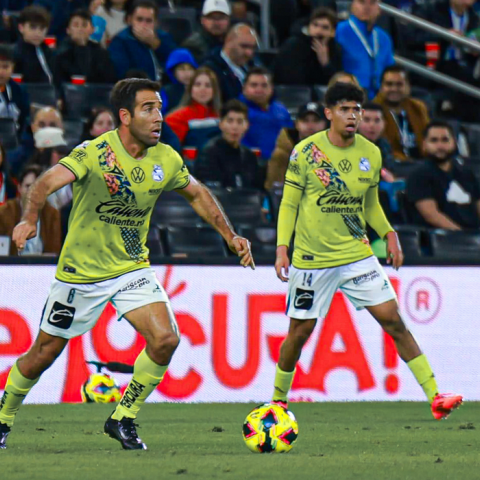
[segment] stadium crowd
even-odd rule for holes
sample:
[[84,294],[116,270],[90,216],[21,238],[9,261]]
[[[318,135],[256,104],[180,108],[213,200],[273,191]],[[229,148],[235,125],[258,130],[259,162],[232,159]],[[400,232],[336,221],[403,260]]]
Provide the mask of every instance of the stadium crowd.
[[[75,146],[115,128],[117,114],[110,109],[108,94],[116,81],[134,76],[160,81],[164,120],[161,139],[180,153],[191,172],[218,196],[235,226],[253,241],[253,252],[273,259],[275,250],[275,221],[290,153],[297,142],[329,126],[321,105],[326,88],[336,82],[353,82],[365,90],[365,113],[358,132],[378,146],[384,159],[380,182],[381,202],[390,220],[397,226],[408,257],[437,255],[436,245],[447,245],[446,251],[470,235],[478,239],[480,211],[480,102],[417,76],[412,77],[394,61],[395,52],[477,87],[480,83],[480,59],[475,53],[381,15],[378,0],[354,0],[350,3],[325,0],[274,0],[269,33],[272,50],[261,49],[258,3],[244,0],[186,0],[174,2],[143,0],[0,0],[0,191],[0,236],[10,236],[22,213],[22,200],[33,181],[46,169],[55,164]],[[211,240],[210,232],[193,217],[184,199],[167,193],[161,197],[154,212],[148,243],[152,254],[186,256],[186,252],[213,253],[201,239]],[[442,0],[423,2],[390,0],[393,6],[427,19],[459,35],[480,41],[479,11],[474,0]],[[65,235],[72,197],[70,185],[52,195],[40,218],[40,235],[28,242],[24,254],[58,254]],[[370,232],[375,254],[385,256],[384,244]],[[18,254],[12,242],[8,253]],[[448,231],[464,231],[462,238]]]

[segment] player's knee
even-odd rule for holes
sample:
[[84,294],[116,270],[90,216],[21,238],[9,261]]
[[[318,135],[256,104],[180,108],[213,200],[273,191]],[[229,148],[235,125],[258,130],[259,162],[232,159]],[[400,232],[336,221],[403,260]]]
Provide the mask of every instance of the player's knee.
[[407,331],[406,327],[404,323],[401,318],[397,318],[399,319],[394,319],[387,321],[382,322],[383,329],[387,333],[395,340],[400,339]]
[[154,351],[156,356],[159,357],[172,356],[179,344],[180,338],[173,332],[169,332],[158,336],[150,342],[150,348]]

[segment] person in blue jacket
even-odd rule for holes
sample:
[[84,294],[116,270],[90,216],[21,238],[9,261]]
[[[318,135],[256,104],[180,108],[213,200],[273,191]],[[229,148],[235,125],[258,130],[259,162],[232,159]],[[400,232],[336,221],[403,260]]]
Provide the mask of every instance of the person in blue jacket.
[[128,27],[117,34],[113,39],[108,49],[119,79],[123,79],[128,71],[132,69],[140,69],[146,72],[151,80],[160,81],[168,56],[176,48],[176,44],[168,33],[156,28],[158,13],[158,5],[150,0],[137,0],[127,12],[127,21]]
[[342,52],[343,69],[347,72],[355,75],[362,87],[367,90],[369,99],[374,98],[380,87],[383,70],[394,63],[392,39],[383,29],[376,25],[376,21],[380,14],[379,0],[353,0],[351,7],[351,14],[349,18],[337,25],[336,36],[336,41],[340,45]]

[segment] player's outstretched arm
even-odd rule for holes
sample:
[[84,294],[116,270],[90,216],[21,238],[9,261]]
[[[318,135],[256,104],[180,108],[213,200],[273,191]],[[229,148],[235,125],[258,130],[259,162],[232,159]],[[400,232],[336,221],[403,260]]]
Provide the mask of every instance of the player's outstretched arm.
[[39,213],[43,208],[49,195],[66,185],[75,181],[75,175],[67,168],[59,164],[57,164],[39,177],[31,187],[27,195],[27,199],[25,203],[23,214],[20,223],[13,229],[12,239],[15,243],[19,251],[23,250],[27,239],[34,238],[37,234],[37,225]]
[[206,187],[197,181],[194,177],[190,176],[190,181],[186,188],[175,190],[179,193],[188,201],[200,217],[208,223],[220,233],[227,243],[231,251],[237,254],[241,259],[240,264],[245,267],[249,266],[255,270],[255,263],[251,252],[249,240],[236,234],[227,216],[223,210],[218,200]]

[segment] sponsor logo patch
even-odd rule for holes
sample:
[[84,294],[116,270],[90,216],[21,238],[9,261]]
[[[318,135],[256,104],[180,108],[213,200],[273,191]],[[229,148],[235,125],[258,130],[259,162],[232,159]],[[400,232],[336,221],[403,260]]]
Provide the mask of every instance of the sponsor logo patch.
[[372,179],[367,177],[360,177],[359,176],[358,181],[362,183],[366,183],[368,184],[372,183]]
[[370,163],[368,159],[369,158],[362,157],[361,159],[360,157],[359,167],[361,171],[363,171],[368,172],[370,169]]
[[149,195],[159,195],[162,191],[162,189],[150,189],[148,192]]
[[[161,166],[159,165],[154,165],[154,167],[152,173],[152,177],[154,181],[159,182],[163,181],[164,179],[164,172]],[[182,166],[182,171],[184,167],[185,166]]]
[[356,285],[360,285],[364,283],[370,282],[380,277],[380,273],[375,270],[372,270],[372,271],[354,278],[353,279],[353,283]]
[[143,277],[143,278],[138,279],[133,281],[129,283],[120,290],[119,291],[119,292],[123,292],[133,290],[135,290],[151,283],[150,282],[149,280]]
[[138,184],[141,183],[145,180],[145,173],[142,168],[138,167],[135,167],[132,171],[131,177],[134,182]]
[[288,170],[294,174],[299,175],[300,175],[300,168],[298,164],[299,163],[293,163],[290,161],[288,165]]
[[69,155],[69,157],[73,159],[78,163],[82,163],[84,159],[85,159],[87,155],[85,151],[84,150],[74,149]]
[[314,295],[314,291],[301,289],[297,287],[294,300],[294,308],[304,310],[309,310],[313,305]]
[[68,330],[72,324],[74,319],[76,309],[73,307],[64,305],[58,302],[54,302],[53,306],[48,317],[48,323],[58,328]]
[[347,173],[351,172],[352,168],[351,162],[347,159],[344,159],[339,162],[339,168],[342,173]]
[[296,162],[298,159],[298,153],[294,148],[291,153],[290,158],[289,157],[290,162]]

